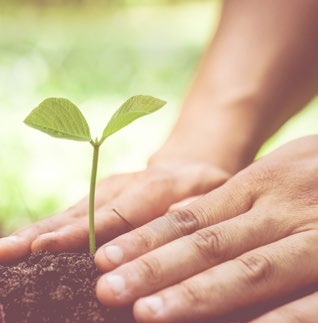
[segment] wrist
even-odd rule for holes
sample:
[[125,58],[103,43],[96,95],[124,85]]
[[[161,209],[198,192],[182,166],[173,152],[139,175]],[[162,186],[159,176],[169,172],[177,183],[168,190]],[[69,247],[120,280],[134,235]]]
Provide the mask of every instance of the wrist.
[[[187,100],[187,106],[183,106],[183,112],[172,132],[166,142],[149,160],[149,165],[164,163],[201,163],[215,166],[231,174],[233,174],[245,167],[253,160],[258,150],[264,139],[256,116],[254,111],[256,110],[254,101],[248,95],[239,99],[226,99],[217,101],[211,98],[206,98],[201,101],[197,100],[195,104],[191,100]],[[197,107],[195,109],[188,107],[189,103]]]

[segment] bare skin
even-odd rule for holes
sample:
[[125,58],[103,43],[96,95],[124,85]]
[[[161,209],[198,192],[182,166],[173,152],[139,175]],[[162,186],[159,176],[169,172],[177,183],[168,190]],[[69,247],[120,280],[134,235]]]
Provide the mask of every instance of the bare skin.
[[[313,137],[291,144],[271,156],[241,172],[220,188],[215,190],[189,207],[156,220],[142,228],[111,242],[110,255],[102,248],[96,255],[96,264],[104,271],[113,270],[120,263],[127,263],[101,279],[97,287],[98,298],[105,304],[118,305],[135,302],[134,309],[138,322],[186,322],[227,313],[239,307],[273,298],[309,284],[318,284],[317,259],[317,175],[311,170],[317,166],[317,138]],[[222,165],[229,171],[243,168],[250,160],[262,142],[316,94],[318,86],[317,71],[317,42],[313,40],[317,36],[318,3],[311,1],[270,1],[264,2],[242,1],[226,1],[218,31],[203,59],[196,79],[186,99],[183,112],[166,145],[157,155],[167,158],[173,156],[172,149],[181,138],[187,138],[188,142],[199,142],[199,128],[207,122],[213,122],[206,132],[212,151],[219,149],[217,164]],[[291,321],[311,322],[317,305],[317,298],[313,296],[298,301],[280,310]],[[223,159],[222,146],[216,147],[215,136],[234,150],[238,164]],[[109,279],[118,288],[124,288],[120,296],[111,293]],[[226,123],[234,131],[228,137]],[[194,131],[194,137],[188,135],[190,126]],[[295,305],[301,307],[303,315],[299,314],[299,309],[294,310]],[[299,151],[299,145],[304,145],[308,150]],[[303,184],[299,187],[287,183],[298,184],[298,178]],[[291,160],[300,159],[293,165],[287,157]],[[200,120],[202,115],[211,117]],[[256,63],[255,52],[259,54]],[[286,166],[292,172],[286,173]],[[275,311],[267,315],[277,315]]]
[[[135,316],[138,322],[195,322],[200,319],[211,318],[228,313],[241,307],[268,300],[318,282],[318,183],[317,179],[318,167],[318,135],[302,138],[285,145],[270,155],[258,161],[232,177],[227,183],[188,205],[155,220],[131,232],[117,238],[98,250],[95,259],[97,265],[102,271],[109,272],[100,279],[97,286],[97,295],[104,304],[115,306],[129,304],[135,302],[134,309]],[[299,168],[307,170],[299,173]]]
[[[230,177],[225,171],[209,165],[190,163],[192,164],[168,168],[158,168],[152,167],[142,172],[112,176],[104,180],[97,188],[96,197],[95,223],[97,244],[100,245],[119,235],[143,224],[165,213],[170,205],[190,196],[204,193],[224,183]],[[8,237],[0,239],[0,262],[9,262],[32,252],[40,250],[48,250],[54,252],[86,250],[88,243],[88,198],[85,198],[76,205],[61,213],[45,219],[25,228],[19,230]]]
[[[103,303],[117,305],[135,302],[135,315],[140,322],[176,322],[199,317],[214,316],[244,305],[288,292],[305,284],[317,283],[317,260],[313,248],[317,242],[316,209],[317,195],[311,196],[317,189],[313,180],[316,176],[317,158],[312,147],[317,144],[317,137],[309,137],[298,143],[291,144],[240,172],[252,162],[260,146],[286,121],[315,96],[318,88],[318,44],[317,40],[318,2],[314,0],[271,0],[265,1],[243,0],[225,0],[221,19],[217,33],[203,56],[193,83],[183,102],[180,116],[168,140],[150,160],[148,168],[142,172],[109,177],[98,186],[96,202],[96,219],[97,239],[99,246],[128,231],[132,232],[110,242],[113,262],[106,258],[103,247],[96,253],[96,263],[103,270],[115,269],[119,264],[129,262],[112,272],[124,276],[129,265],[145,275],[132,282],[126,280],[126,288],[121,297],[106,295],[109,288],[105,277],[98,283],[98,296]],[[68,210],[18,231],[9,237],[0,239],[0,262],[11,261],[36,250],[67,251],[81,250],[88,243],[87,217],[87,198]],[[222,251],[212,258],[191,245],[190,236],[196,244],[214,243],[214,229],[219,234],[224,229],[225,234],[220,236]],[[165,302],[161,314],[153,315],[141,297],[154,294]],[[149,290],[143,290],[144,282],[153,278],[141,260],[150,256],[158,264],[161,271],[149,285]],[[188,206],[161,218],[172,204],[193,196],[211,192]],[[237,287],[237,296],[243,288],[251,290],[238,303],[230,297],[228,282]],[[180,263],[161,253],[166,249],[174,254],[179,250],[178,259],[189,266],[182,266],[184,276],[180,276]],[[203,303],[193,313],[191,304],[198,300]],[[297,197],[303,187],[308,194],[300,201]],[[291,265],[301,273],[296,278],[291,274]],[[284,210],[296,211],[295,216],[286,217]],[[203,287],[192,290],[194,282]],[[177,303],[171,299],[177,295],[181,302]],[[176,279],[176,267],[182,283]],[[203,298],[210,291],[214,297]],[[285,173],[287,164],[292,173]],[[161,301],[155,297],[154,301],[159,306]],[[222,298],[216,291],[222,289]],[[251,276],[254,283],[247,283]],[[293,283],[287,287],[287,279]],[[305,299],[300,304],[308,304]],[[154,228],[153,223],[161,224]],[[306,222],[309,226],[304,232]],[[268,236],[268,230],[274,231]]]

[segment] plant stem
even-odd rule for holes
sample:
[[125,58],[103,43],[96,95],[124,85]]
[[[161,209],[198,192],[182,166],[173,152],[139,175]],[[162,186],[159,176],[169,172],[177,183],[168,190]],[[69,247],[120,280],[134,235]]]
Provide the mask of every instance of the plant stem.
[[90,254],[94,254],[96,250],[96,242],[95,233],[94,220],[95,198],[96,177],[97,173],[98,158],[99,152],[99,146],[98,142],[93,143],[91,142],[93,146],[93,159],[92,164],[91,179],[90,183],[89,202],[89,242]]

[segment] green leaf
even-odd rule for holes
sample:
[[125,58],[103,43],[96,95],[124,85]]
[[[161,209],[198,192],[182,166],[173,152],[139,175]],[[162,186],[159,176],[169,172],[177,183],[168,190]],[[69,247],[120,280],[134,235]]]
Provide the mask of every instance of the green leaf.
[[149,114],[159,109],[166,104],[166,102],[151,96],[137,95],[139,96],[134,96],[127,100],[114,114],[110,120],[105,128],[101,139],[101,143],[108,137],[119,130],[126,126],[135,120],[141,117]]
[[24,121],[24,123],[51,136],[59,138],[80,141],[91,141],[90,129],[84,117],[79,109],[69,100],[62,98],[47,98],[40,105],[31,111],[31,112]]

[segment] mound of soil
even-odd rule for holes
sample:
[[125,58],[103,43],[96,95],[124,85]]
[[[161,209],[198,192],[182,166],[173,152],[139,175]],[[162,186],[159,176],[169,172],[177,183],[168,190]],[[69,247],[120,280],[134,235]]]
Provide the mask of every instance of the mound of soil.
[[95,322],[120,323],[135,323],[131,308],[107,308],[99,303],[95,294],[95,286],[100,273],[96,268],[92,256],[86,253],[63,253],[56,255],[46,252],[40,252],[31,255],[20,263],[9,266],[0,266],[0,323],[40,323],[45,322],[56,323]]

